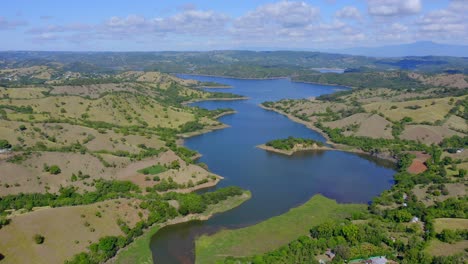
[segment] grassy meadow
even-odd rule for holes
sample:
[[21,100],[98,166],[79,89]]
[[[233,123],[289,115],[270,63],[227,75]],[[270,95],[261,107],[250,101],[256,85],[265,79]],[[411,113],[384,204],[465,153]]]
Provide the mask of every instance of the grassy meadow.
[[224,230],[210,236],[203,236],[196,240],[196,263],[216,263],[216,261],[228,256],[247,256],[264,253],[277,248],[290,242],[299,236],[308,234],[310,227],[320,224],[327,221],[349,217],[354,213],[364,212],[366,209],[366,205],[358,204],[339,204],[335,201],[327,198],[321,195],[316,195],[304,204],[292,209],[286,213],[266,220],[255,225],[244,228],[233,230]]

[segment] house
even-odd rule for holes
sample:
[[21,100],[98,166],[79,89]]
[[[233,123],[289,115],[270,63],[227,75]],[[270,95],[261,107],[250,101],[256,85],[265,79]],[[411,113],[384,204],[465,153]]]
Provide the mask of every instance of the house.
[[351,260],[347,263],[360,264],[381,264],[394,263],[387,260],[385,256],[377,256],[375,257],[371,257],[367,259],[359,259]]
[[465,150],[463,148],[462,149],[458,149],[457,148],[456,153],[461,153]]
[[409,222],[414,223],[415,223],[419,222],[419,218],[415,216],[411,219],[411,221]]
[[327,249],[325,253],[325,255],[326,255],[331,259],[332,259],[336,256],[335,255],[331,250],[332,249]]
[[388,263],[388,261],[385,256],[380,256],[378,257],[373,257],[366,260],[366,263],[369,264],[384,264]]

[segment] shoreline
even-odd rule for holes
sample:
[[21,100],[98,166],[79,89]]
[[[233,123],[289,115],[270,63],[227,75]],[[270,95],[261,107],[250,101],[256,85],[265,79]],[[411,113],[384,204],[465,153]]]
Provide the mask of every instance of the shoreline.
[[[189,215],[173,219],[161,224],[155,224],[147,228],[142,235],[134,240],[145,239],[148,234],[150,240],[162,228],[168,226],[193,221],[206,221],[214,215],[220,213],[231,210],[239,206],[252,197],[251,191],[246,190],[239,198],[238,196],[239,201],[232,207],[219,210],[215,209],[207,214],[202,213],[194,215]],[[213,126],[189,133],[176,135],[179,137],[176,142],[177,145],[182,146],[184,145],[184,139],[211,132],[217,130],[224,129],[230,127],[229,125],[222,123],[216,126]],[[214,174],[216,176],[216,180],[192,187],[180,190],[175,190],[175,192],[185,193],[189,193],[214,187],[222,180],[225,178],[220,175]],[[222,101],[245,100],[250,99],[247,97],[243,97],[241,98],[209,98],[184,102],[181,104],[186,105],[194,102],[203,101]],[[129,250],[130,246],[134,246],[136,241],[134,241],[125,247],[119,250],[114,257],[113,257],[104,263],[108,264],[116,263],[118,254]],[[223,116],[237,113],[235,110],[224,112],[212,118],[217,120],[217,119]],[[192,159],[196,160],[202,157],[202,154],[198,153]],[[152,262],[152,252],[149,248],[150,259],[147,260]],[[231,197],[232,200],[237,197]],[[148,247],[148,249],[150,244],[146,243]],[[208,172],[211,172],[207,169]]]
[[[297,80],[292,76],[273,77],[263,78],[250,78],[236,77],[230,76],[216,75],[198,74],[178,73],[170,73],[176,75],[177,74],[193,76],[213,77],[222,78],[232,79],[245,80],[271,80],[284,79],[288,79],[292,82],[310,84],[314,84],[328,86],[337,86],[349,89],[358,89],[358,87],[351,86],[347,86],[340,84],[334,84],[326,83],[314,82]],[[204,87],[207,88],[217,88],[215,87]],[[322,74],[324,73],[319,73]]]
[[308,128],[312,130],[313,130],[321,135],[326,139],[326,143],[333,146],[336,145],[336,144],[331,141],[328,135],[318,128],[312,124],[306,121],[300,119],[294,116],[293,115],[278,111],[278,110],[264,106],[261,104],[258,105],[258,106],[265,110],[275,112],[282,115],[295,122],[298,123],[305,125]]
[[186,105],[198,102],[211,101],[232,101],[243,100],[247,100],[251,98],[243,96],[242,97],[224,98],[203,98],[193,99],[182,103],[182,105]]
[[230,79],[249,80],[266,80],[285,79],[291,79],[291,77],[289,76],[269,77],[265,78],[258,78],[250,77],[252,78],[242,77],[235,77],[231,76],[215,75],[204,74],[186,73],[172,73],[170,74],[177,75],[177,74],[181,75],[198,76],[211,77],[226,78]]
[[[306,81],[296,80],[292,78],[291,79],[292,82],[300,83],[311,84],[327,86],[337,86],[348,89],[360,89],[357,87],[351,86],[347,86],[340,84],[336,84],[324,83],[316,82]],[[338,91],[342,91],[341,89]]]
[[182,141],[175,143],[181,143],[181,145],[184,143],[183,140],[184,139],[200,135],[218,130],[227,128],[231,127],[229,125],[222,123],[221,124],[214,126],[207,127],[200,130],[195,131],[182,134],[178,134],[178,135]]
[[234,110],[231,111],[227,111],[213,117],[215,119],[220,119],[218,118],[228,115],[235,114],[238,112]]
[[339,144],[332,142],[328,135],[320,129],[315,126],[309,122],[300,119],[290,114],[285,113],[272,108],[266,107],[260,104],[259,106],[264,109],[268,111],[272,111],[282,115],[293,121],[304,125],[308,128],[320,134],[326,139],[325,143],[330,145],[332,147],[328,150],[335,150],[359,154],[363,154],[382,159],[393,162],[393,163],[397,163],[397,160],[393,157],[384,153],[372,153],[361,150],[347,145]]
[[200,85],[193,88],[200,89],[231,89],[234,87],[230,85],[218,84],[220,85],[206,86]]
[[306,151],[321,151],[334,150],[338,150],[336,149],[335,149],[323,146],[324,147],[314,147],[314,146],[302,148],[301,149],[285,150],[277,149],[273,147],[268,146],[264,144],[260,144],[262,145],[257,145],[256,148],[262,149],[269,152],[277,153],[290,156],[294,155],[296,153]]
[[[242,195],[232,196],[225,200],[220,203],[234,202],[234,204],[228,208],[224,208],[218,204],[213,206],[214,208],[210,211],[205,212],[198,214],[192,214],[184,216],[180,216],[160,224],[154,224],[146,229],[141,236],[137,237],[134,241],[125,247],[117,251],[117,253],[110,259],[103,263],[110,264],[116,263],[118,259],[119,254],[129,251],[131,246],[135,244],[138,240],[144,240],[148,235],[150,239],[159,232],[162,228],[173,225],[190,222],[191,221],[204,221],[208,220],[216,214],[225,212],[233,209],[241,205],[252,197],[251,191],[245,190]],[[149,256],[147,256],[148,260],[154,261],[152,258],[152,252],[148,244],[148,252]]]

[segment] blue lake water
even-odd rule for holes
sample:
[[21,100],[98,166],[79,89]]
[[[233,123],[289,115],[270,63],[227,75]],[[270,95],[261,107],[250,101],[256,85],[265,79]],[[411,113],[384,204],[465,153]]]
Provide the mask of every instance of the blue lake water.
[[343,203],[357,202],[366,203],[383,191],[390,188],[393,183],[393,164],[364,155],[335,151],[318,151],[298,153],[292,156],[270,153],[254,147],[270,140],[291,136],[308,138],[325,141],[320,134],[277,113],[265,110],[258,106],[261,102],[279,100],[285,98],[305,98],[330,93],[348,88],[336,86],[327,86],[292,82],[288,79],[260,80],[247,80],[217,77],[182,75],[178,77],[215,82],[231,85],[233,89],[211,89],[220,92],[231,92],[249,97],[249,100],[231,101],[206,101],[193,104],[207,109],[232,108],[238,113],[225,116],[218,119],[231,127],[187,139],[184,146],[199,152],[204,156],[198,161],[206,163],[211,171],[225,177],[216,188],[235,185],[252,191],[252,198],[239,207],[227,212],[219,214],[204,222],[196,221],[170,226],[162,229],[154,235],[150,245],[155,263],[194,263],[194,238],[203,234],[210,234],[224,228],[237,228],[247,226],[283,213],[305,202],[315,194],[322,194]]

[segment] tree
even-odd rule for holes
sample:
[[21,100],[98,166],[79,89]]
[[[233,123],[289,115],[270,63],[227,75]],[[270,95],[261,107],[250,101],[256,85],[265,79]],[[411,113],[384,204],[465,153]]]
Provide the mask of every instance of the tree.
[[465,176],[467,172],[467,170],[465,169],[460,169],[459,172],[458,177],[462,178],[465,177]]
[[0,216],[0,228],[1,230],[2,226],[4,226],[10,223],[10,219],[7,218],[3,216]]
[[[350,225],[346,225],[342,227],[342,232],[344,236],[348,241],[352,243],[356,242],[358,233],[359,233],[359,229],[358,226],[351,224]],[[346,259],[345,257],[344,259]]]
[[398,210],[394,215],[394,217],[395,221],[400,222],[407,222],[411,220],[412,216],[408,211],[404,210]]
[[346,260],[350,258],[351,256],[351,252],[349,246],[345,245],[337,245],[339,246],[335,247],[334,252],[336,255],[337,256],[341,257],[341,259]]
[[45,237],[39,234],[35,234],[37,235],[33,235],[35,236],[33,237],[36,244],[43,244],[45,240]]
[[10,143],[6,140],[4,139],[0,139],[0,149],[8,149],[12,147]]

